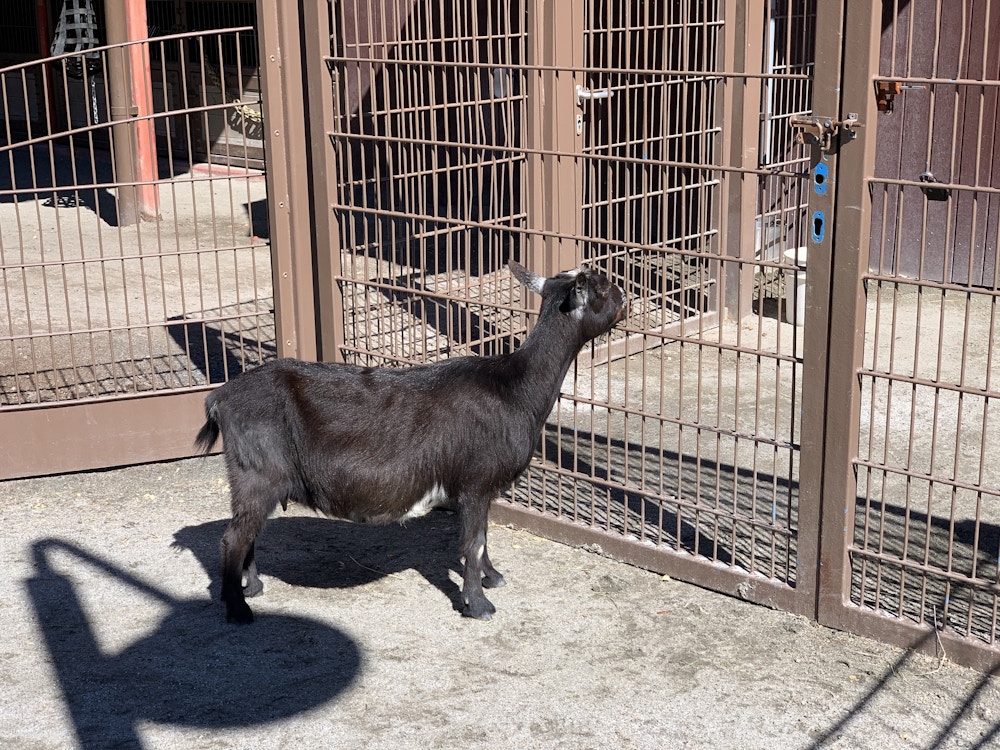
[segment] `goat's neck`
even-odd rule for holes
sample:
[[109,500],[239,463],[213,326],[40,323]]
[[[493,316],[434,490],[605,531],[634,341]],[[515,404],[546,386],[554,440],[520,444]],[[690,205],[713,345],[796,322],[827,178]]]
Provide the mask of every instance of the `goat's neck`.
[[524,342],[511,356],[521,365],[523,376],[523,402],[531,404],[539,422],[547,417],[559,395],[561,385],[570,367],[586,342],[581,340],[577,328],[564,318],[554,316],[539,323]]

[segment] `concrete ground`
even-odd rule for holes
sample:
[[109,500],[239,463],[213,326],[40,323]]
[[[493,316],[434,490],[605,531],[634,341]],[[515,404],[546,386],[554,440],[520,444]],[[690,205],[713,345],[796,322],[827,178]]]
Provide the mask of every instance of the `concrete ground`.
[[491,623],[465,620],[455,610],[458,588],[454,516],[440,511],[402,527],[363,527],[331,522],[292,508],[269,523],[257,551],[266,591],[251,603],[259,619],[249,627],[227,626],[218,597],[217,546],[229,508],[222,461],[215,457],[0,484],[0,562],[5,572],[0,589],[0,746],[7,748],[126,747],[159,748],[715,748],[985,748],[1000,745],[1000,683],[996,678],[814,625],[804,619],[739,601],[505,527],[491,528],[491,555],[510,583],[490,594],[499,612]]

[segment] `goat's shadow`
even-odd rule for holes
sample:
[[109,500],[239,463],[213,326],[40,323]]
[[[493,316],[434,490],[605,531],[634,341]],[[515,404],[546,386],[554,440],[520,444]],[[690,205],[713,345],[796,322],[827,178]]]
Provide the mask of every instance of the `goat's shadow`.
[[[320,516],[277,516],[269,519],[255,544],[255,556],[264,584],[263,598],[268,594],[267,577],[273,577],[294,586],[328,589],[343,589],[366,585],[386,576],[414,569],[447,597],[456,611],[461,611],[460,586],[448,575],[453,571],[460,575],[457,514],[449,511],[436,510],[425,516],[402,524],[370,525],[333,520]],[[174,545],[191,551],[210,576],[209,593],[218,601],[221,588],[219,561],[219,543],[229,519],[223,519],[180,529],[174,536]]]
[[[242,728],[286,719],[306,712],[337,698],[356,679],[362,668],[361,653],[354,641],[340,630],[307,618],[273,615],[260,618],[252,632],[226,625],[220,617],[207,616],[205,600],[179,599],[158,584],[145,581],[109,559],[70,542],[48,538],[34,543],[35,572],[25,585],[81,748],[141,747],[138,725],[143,721],[197,728]],[[111,623],[122,624],[128,636],[129,604],[115,611],[88,612],[83,605],[86,589],[102,579],[115,581],[123,595],[138,594],[167,607],[167,613],[157,627],[120,650],[102,644]],[[75,566],[73,579],[61,571],[67,562]],[[307,657],[294,645],[310,643]],[[97,628],[95,620],[105,620],[104,628]],[[307,680],[309,691],[299,689]]]

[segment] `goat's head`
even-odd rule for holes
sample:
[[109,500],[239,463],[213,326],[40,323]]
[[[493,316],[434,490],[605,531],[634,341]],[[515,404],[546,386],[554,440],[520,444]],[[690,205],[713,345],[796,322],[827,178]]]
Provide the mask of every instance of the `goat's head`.
[[527,288],[541,295],[543,299],[543,308],[554,307],[561,313],[578,321],[584,340],[592,339],[607,332],[623,319],[626,313],[626,302],[622,290],[611,282],[601,273],[585,266],[547,278],[540,276],[511,260],[508,265],[516,278]]

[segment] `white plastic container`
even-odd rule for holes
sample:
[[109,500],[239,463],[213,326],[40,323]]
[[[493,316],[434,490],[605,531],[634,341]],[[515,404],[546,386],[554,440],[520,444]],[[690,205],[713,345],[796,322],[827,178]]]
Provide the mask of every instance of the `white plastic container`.
[[797,266],[795,270],[785,269],[784,274],[785,302],[785,322],[796,325],[803,325],[805,317],[806,265],[807,247],[785,249],[784,258],[787,263]]

